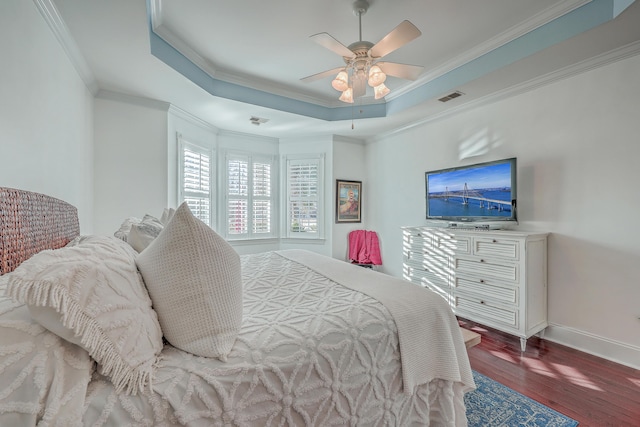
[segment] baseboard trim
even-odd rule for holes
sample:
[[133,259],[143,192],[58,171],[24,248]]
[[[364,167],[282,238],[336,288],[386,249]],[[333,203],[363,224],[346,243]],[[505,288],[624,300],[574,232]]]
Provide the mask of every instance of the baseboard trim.
[[630,345],[565,326],[556,324],[550,324],[544,331],[543,339],[551,341],[569,347],[636,369],[640,369],[640,347]]

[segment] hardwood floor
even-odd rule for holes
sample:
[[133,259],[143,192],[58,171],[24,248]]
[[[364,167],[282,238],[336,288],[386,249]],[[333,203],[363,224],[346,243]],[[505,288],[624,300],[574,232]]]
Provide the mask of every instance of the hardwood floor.
[[534,337],[530,338],[525,352],[521,354],[519,338],[514,337],[462,319],[459,325],[482,335],[481,342],[468,350],[472,369],[501,383],[579,422],[579,427],[640,427],[640,371],[548,341]]

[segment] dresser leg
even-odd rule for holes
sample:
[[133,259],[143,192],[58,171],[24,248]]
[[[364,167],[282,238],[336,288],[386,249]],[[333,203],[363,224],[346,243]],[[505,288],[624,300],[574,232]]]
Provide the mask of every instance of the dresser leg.
[[521,351],[524,352],[525,352],[527,343],[527,339],[521,337],[520,340]]

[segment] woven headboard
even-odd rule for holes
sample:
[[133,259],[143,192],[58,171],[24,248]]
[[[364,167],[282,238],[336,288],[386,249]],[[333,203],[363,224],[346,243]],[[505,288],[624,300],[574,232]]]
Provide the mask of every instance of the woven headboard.
[[64,246],[71,240],[79,235],[79,225],[77,211],[75,207],[61,200],[41,194],[20,190],[0,187],[0,275],[13,271],[19,264],[38,252],[47,249],[56,249]]

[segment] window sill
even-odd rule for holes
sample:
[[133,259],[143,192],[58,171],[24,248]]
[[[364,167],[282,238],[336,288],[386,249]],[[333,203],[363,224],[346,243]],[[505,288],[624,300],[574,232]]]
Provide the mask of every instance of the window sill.
[[280,239],[281,243],[290,244],[324,244],[326,239],[322,238],[282,238]]
[[232,245],[232,246],[237,245],[241,246],[242,245],[260,245],[275,244],[279,243],[280,239],[271,237],[272,238],[260,238],[246,239],[248,238],[242,239],[226,239],[228,243]]
[[322,245],[326,243],[326,239],[322,238],[255,238],[253,239],[227,239],[228,243],[233,246],[263,245],[270,245],[282,243],[283,244],[313,244]]

